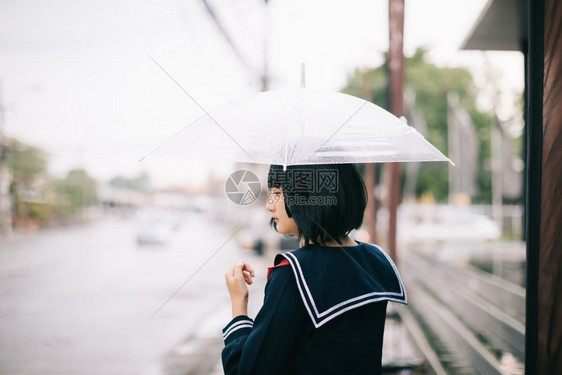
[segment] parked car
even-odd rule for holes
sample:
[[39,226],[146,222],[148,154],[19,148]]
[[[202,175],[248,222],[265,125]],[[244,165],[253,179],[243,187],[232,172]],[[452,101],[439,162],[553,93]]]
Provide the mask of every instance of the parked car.
[[[244,231],[238,237],[238,243],[241,248],[249,251],[253,251],[258,255],[263,255],[266,250],[266,247],[274,251],[284,251],[296,249],[300,247],[297,237],[293,236],[284,236],[272,233],[261,233],[248,231]],[[269,238],[265,237],[269,234]]]
[[456,241],[482,241],[498,239],[501,235],[501,230],[499,224],[487,216],[475,212],[468,206],[440,205],[431,206],[427,205],[402,205],[399,210],[399,219],[398,232],[401,240],[411,242],[437,241],[441,242]]
[[174,234],[175,229],[178,227],[178,220],[171,215],[165,212],[157,210],[142,210],[137,217],[137,225],[136,236],[138,244],[168,244],[171,240]]

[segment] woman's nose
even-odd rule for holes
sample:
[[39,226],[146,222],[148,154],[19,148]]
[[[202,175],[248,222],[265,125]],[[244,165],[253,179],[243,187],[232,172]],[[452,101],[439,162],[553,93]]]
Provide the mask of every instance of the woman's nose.
[[275,206],[273,203],[274,203],[272,199],[272,195],[270,194],[266,202],[266,207],[265,205],[266,210],[270,211],[271,213],[274,210]]

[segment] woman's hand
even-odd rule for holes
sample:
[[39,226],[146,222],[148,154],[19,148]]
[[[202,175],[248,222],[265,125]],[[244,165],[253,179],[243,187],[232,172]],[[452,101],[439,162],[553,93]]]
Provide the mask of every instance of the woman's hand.
[[239,261],[230,268],[225,275],[226,282],[230,295],[232,303],[232,313],[233,317],[241,315],[247,315],[248,294],[248,289],[246,284],[251,285],[253,282],[252,278],[256,275],[255,274],[253,269],[247,262]]

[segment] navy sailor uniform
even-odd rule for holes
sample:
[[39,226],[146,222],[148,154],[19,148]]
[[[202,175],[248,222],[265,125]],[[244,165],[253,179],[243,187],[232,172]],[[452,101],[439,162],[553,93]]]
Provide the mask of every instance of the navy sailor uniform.
[[222,352],[223,367],[226,374],[379,374],[381,370],[382,343],[387,300],[407,304],[406,292],[395,264],[383,249],[375,245],[356,241],[359,245],[344,247],[329,247],[313,245],[277,255],[265,288],[264,304],[254,320],[246,316],[238,316],[231,320],[223,330],[225,346]]

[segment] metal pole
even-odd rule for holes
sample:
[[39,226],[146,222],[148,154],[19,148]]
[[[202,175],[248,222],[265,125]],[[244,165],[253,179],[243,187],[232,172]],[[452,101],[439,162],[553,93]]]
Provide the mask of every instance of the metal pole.
[[[395,116],[399,117],[403,115],[403,92],[404,70],[403,40],[404,22],[404,0],[389,0],[389,53],[390,107],[391,111]],[[389,215],[388,249],[390,255],[396,263],[398,261],[396,241],[397,217],[397,209],[400,199],[401,181],[400,177],[401,163],[389,163],[390,173],[389,201],[388,203]]]
[[503,233],[503,214],[502,210],[503,202],[503,185],[502,181],[503,159],[502,139],[503,135],[500,130],[497,116],[495,113],[491,127],[491,136],[492,180],[492,215],[494,219],[498,224]]

